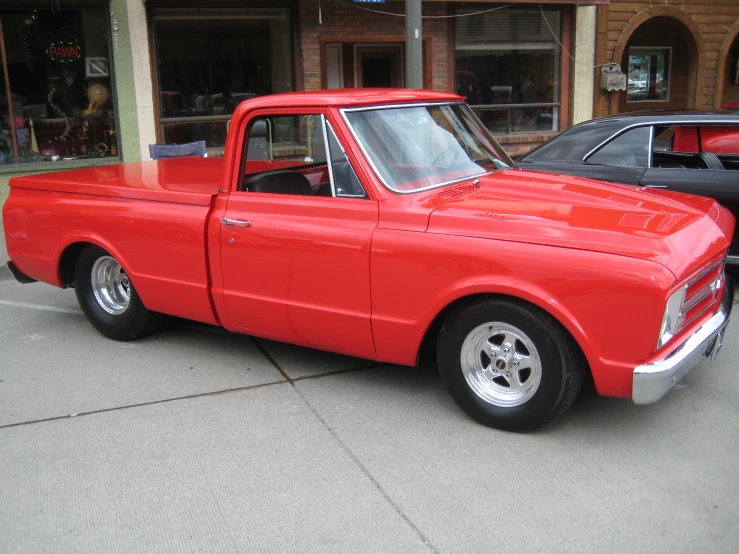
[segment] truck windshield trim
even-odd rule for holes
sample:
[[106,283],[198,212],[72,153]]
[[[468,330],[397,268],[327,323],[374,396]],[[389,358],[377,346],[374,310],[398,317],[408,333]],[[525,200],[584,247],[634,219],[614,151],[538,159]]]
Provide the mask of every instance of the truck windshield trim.
[[[346,125],[378,179],[390,191],[401,194],[409,194],[454,184],[516,166],[468,106],[463,102],[445,101],[345,108],[339,110]],[[395,159],[384,164],[380,151],[388,158],[392,155]],[[382,112],[397,110],[397,116],[390,117]],[[448,166],[436,166],[445,158],[451,162]]]

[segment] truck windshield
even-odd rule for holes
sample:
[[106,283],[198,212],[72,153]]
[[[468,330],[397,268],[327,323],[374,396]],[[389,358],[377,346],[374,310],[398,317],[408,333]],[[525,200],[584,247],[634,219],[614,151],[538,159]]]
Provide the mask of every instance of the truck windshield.
[[348,109],[343,112],[352,132],[383,184],[392,191],[405,193],[433,188],[515,165],[488,131],[481,125],[464,103],[441,105],[417,105],[401,107],[363,109]]

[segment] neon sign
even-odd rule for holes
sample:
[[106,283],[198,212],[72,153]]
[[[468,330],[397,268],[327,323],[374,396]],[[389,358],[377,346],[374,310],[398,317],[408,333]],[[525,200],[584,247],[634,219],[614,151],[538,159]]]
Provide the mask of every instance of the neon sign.
[[82,53],[82,48],[74,42],[68,41],[57,41],[49,44],[49,46],[46,51],[52,61],[65,62],[71,62],[80,58]]

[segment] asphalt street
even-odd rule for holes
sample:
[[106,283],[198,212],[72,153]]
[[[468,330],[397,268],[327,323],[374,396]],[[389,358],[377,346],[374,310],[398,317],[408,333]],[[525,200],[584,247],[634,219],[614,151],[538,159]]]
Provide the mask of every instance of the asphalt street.
[[78,309],[74,292],[41,284],[19,285],[5,272],[0,277],[0,553],[123,552],[547,552],[735,552],[739,537],[739,373],[739,330],[732,321],[717,361],[701,365],[663,400],[647,407],[586,392],[562,419],[534,434],[513,434],[485,428],[466,417],[448,397],[432,364],[417,368],[390,366],[233,334],[209,326],[187,323],[131,343],[112,342],[95,332]]

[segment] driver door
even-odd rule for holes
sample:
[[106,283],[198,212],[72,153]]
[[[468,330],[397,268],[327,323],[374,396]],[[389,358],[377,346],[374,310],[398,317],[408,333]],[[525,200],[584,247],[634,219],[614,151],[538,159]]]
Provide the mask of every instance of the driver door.
[[[378,204],[366,194],[349,161],[337,146],[336,138],[322,113],[288,112],[282,110],[276,114],[257,115],[250,121],[239,190],[230,192],[221,228],[221,248],[224,300],[232,330],[363,357],[374,357],[370,315],[370,242],[378,220]],[[327,159],[342,163],[327,163]]]

